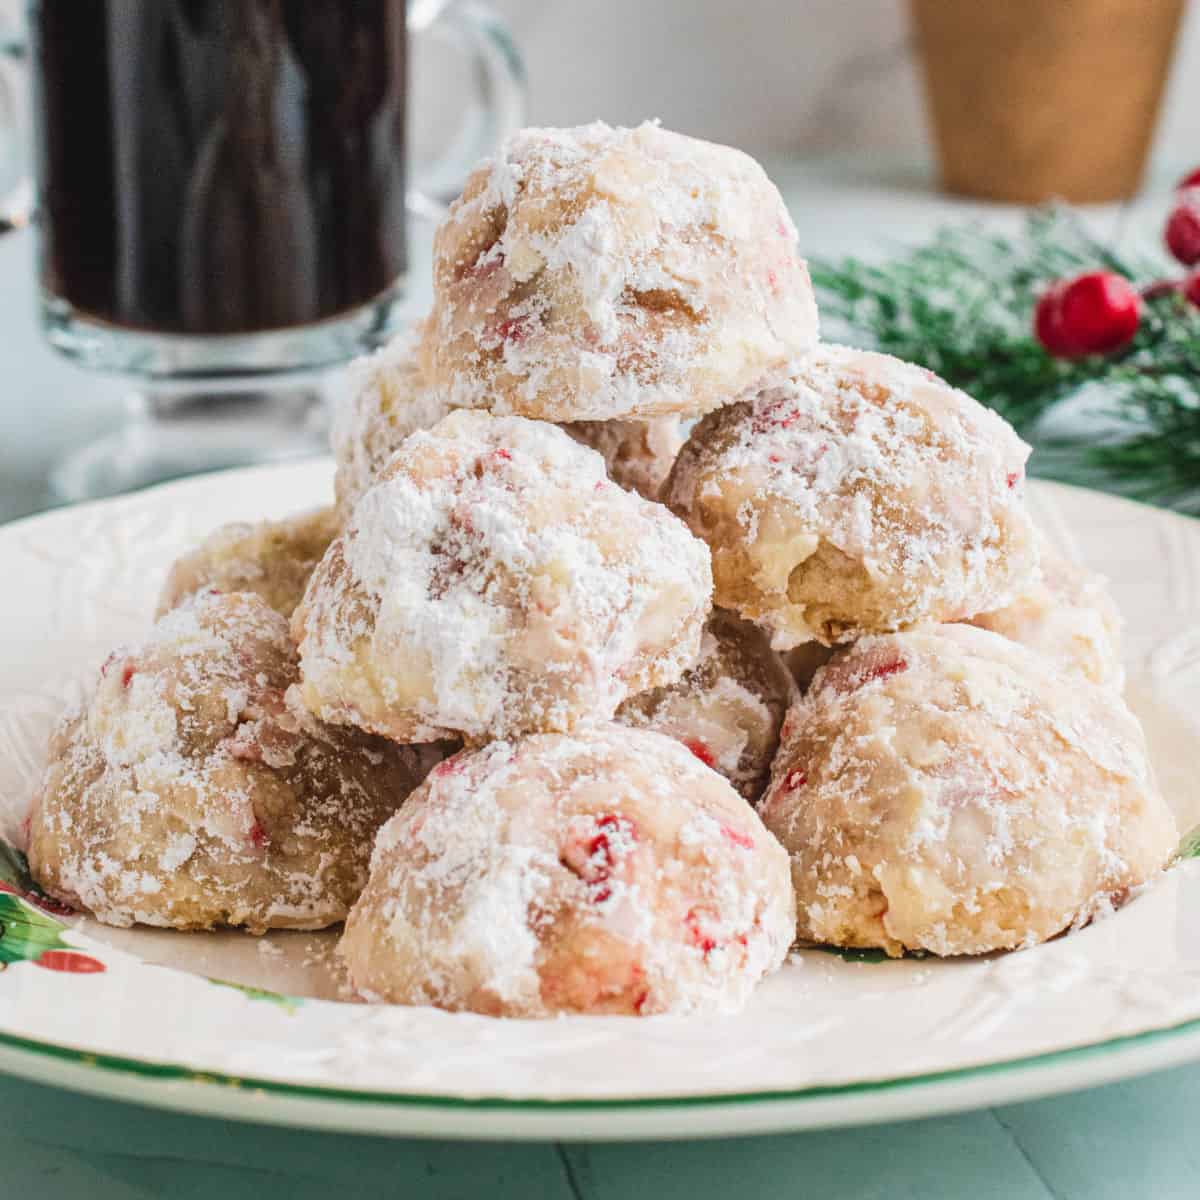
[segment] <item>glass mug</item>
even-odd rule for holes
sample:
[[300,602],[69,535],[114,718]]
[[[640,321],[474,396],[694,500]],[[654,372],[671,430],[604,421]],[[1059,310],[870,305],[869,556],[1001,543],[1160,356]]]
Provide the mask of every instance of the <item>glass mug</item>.
[[[505,27],[484,5],[438,0],[31,0],[24,42],[0,28],[0,52],[25,59],[33,80],[31,159],[43,330],[53,346],[82,365],[152,381],[156,397],[188,387],[226,394],[249,378],[325,368],[381,343],[401,319],[407,261],[406,213],[435,210],[440,195],[456,190],[469,167],[520,123],[523,72]],[[406,177],[407,43],[410,32],[449,39],[473,60],[474,89],[462,128],[444,158],[421,172],[411,188]],[[10,227],[21,225],[29,189],[18,186],[5,213]],[[98,483],[77,491],[111,491],[119,487]]]

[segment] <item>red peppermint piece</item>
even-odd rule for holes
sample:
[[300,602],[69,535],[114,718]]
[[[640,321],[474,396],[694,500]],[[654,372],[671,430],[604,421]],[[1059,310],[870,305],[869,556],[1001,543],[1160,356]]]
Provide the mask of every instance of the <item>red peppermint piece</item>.
[[698,759],[707,766],[711,768],[715,767],[715,758],[711,750],[704,742],[697,739],[685,739],[682,744]]
[[903,658],[898,658],[868,668],[859,676],[857,682],[861,685],[902,672],[907,669],[908,664]]
[[683,919],[690,943],[700,949],[706,957],[718,946],[718,942],[705,927],[706,922],[709,918],[709,914],[700,909],[691,908]]
[[603,814],[594,820],[594,834],[575,841],[567,846],[560,857],[563,863],[589,885],[588,898],[593,903],[602,904],[611,897],[612,891],[609,880],[637,836],[635,823],[620,814]]
[[449,777],[462,773],[466,768],[466,755],[460,752],[453,755],[443,760],[432,769],[432,776],[439,778]]
[[753,849],[754,844],[752,838],[746,834],[728,825],[721,825],[721,832],[724,837],[733,844],[741,848],[748,850]]
[[531,323],[527,316],[504,319],[496,327],[496,335],[504,342],[520,345],[527,339],[531,331]]
[[784,783],[785,790],[789,792],[797,790],[806,785],[808,779],[807,774],[803,771],[798,769],[790,772],[785,776]]

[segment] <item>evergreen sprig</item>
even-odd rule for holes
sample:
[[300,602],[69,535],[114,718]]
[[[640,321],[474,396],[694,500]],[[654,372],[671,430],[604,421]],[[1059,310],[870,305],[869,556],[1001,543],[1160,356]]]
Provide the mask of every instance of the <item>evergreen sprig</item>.
[[[1037,473],[1200,514],[1200,312],[1174,291],[1166,290],[1149,298],[1137,336],[1127,348],[1114,355],[1069,361],[1052,358],[1032,336],[1032,313],[1038,294],[1051,282],[1096,269],[1114,270],[1143,287],[1161,272],[1156,262],[1116,253],[1094,237],[1068,209],[1046,209],[1031,213],[1021,234],[1008,238],[973,226],[943,229],[929,242],[881,263],[856,259],[810,262],[826,336],[880,350],[926,366],[1002,414],[1038,448],[1030,467]],[[1092,415],[1076,432],[1065,435],[1057,418],[1070,399]]]

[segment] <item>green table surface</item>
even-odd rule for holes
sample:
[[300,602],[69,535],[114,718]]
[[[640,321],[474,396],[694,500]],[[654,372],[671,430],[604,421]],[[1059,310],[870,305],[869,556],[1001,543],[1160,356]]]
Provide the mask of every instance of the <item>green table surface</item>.
[[0,1110],[6,1115],[0,1140],[0,1195],[6,1200],[131,1200],[158,1197],[234,1200],[279,1196],[294,1200],[419,1197],[423,1200],[484,1197],[494,1200],[700,1200],[735,1197],[741,1200],[886,1200],[967,1197],[973,1200],[1162,1200],[1200,1194],[1200,1143],[1194,1133],[1200,1103],[1200,1065],[1054,1099],[909,1123],[734,1140],[628,1144],[461,1143],[380,1139],[238,1124],[161,1112],[76,1095],[0,1077]]
[[[898,1198],[969,1197],[973,1200],[1090,1200],[1200,1196],[1200,1141],[1194,1129],[1200,1106],[1200,1065],[1066,1096],[961,1115],[871,1127],[724,1141],[588,1145],[459,1143],[378,1139],[221,1122],[101,1100],[0,1076],[0,1200],[104,1200],[285,1197],[289,1199],[383,1197],[599,1200],[707,1200],[711,1198]],[[48,464],[65,450],[109,429],[121,413],[122,386],[67,367],[38,340],[34,315],[31,238],[25,233],[0,240],[0,521],[46,506]],[[866,229],[874,239],[919,236],[940,220],[981,210],[932,197],[918,174],[881,183],[877,170],[781,163],[776,172],[804,236],[818,236],[825,251],[856,248]],[[1100,209],[1089,218],[1120,229],[1122,213]],[[988,217],[1007,222],[1016,216],[996,209]]]

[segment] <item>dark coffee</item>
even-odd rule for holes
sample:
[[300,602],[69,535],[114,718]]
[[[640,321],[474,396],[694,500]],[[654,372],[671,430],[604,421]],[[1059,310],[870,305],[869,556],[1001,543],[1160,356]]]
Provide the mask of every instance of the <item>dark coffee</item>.
[[245,333],[305,325],[348,313],[385,293],[404,272],[405,2],[398,0],[42,0],[31,7],[37,100],[43,288],[90,319],[138,329],[187,334]]

